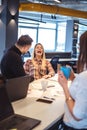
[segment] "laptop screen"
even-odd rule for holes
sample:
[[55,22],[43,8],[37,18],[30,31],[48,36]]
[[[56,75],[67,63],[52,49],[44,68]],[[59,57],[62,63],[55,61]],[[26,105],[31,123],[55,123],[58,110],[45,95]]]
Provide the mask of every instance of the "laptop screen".
[[28,75],[24,76],[18,77],[15,78],[9,79],[6,81],[6,88],[9,98],[11,102],[24,98],[27,96],[27,92],[29,87],[30,80],[30,76]]
[[4,85],[0,85],[0,121],[8,117],[14,113],[13,109],[10,102],[5,88],[5,83]]

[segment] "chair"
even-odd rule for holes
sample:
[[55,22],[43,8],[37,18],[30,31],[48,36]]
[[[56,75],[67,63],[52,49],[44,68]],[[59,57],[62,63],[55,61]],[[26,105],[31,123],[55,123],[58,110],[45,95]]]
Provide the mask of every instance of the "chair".
[[56,74],[57,72],[57,66],[59,59],[59,57],[58,56],[54,56],[51,60],[50,62],[55,72]]

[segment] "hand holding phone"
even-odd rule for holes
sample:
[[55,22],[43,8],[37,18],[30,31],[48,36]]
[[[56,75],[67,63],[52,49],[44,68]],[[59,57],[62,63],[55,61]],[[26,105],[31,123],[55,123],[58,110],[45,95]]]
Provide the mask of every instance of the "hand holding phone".
[[71,71],[71,68],[67,66],[61,66],[60,69],[63,73],[67,80],[68,79],[69,79]]

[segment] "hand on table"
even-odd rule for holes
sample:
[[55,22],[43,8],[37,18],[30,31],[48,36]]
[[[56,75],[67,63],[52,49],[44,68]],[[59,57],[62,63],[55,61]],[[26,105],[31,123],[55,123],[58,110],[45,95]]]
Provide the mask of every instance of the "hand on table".
[[48,79],[46,78],[51,78],[51,75],[44,75],[43,78]]

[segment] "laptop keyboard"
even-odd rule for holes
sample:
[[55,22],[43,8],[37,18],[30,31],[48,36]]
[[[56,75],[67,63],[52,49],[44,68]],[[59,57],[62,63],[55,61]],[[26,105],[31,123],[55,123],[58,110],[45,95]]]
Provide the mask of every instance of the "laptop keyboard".
[[[13,128],[16,130],[18,130],[14,127],[17,125],[27,120],[28,119],[25,119],[21,117],[13,116],[15,117],[13,117],[4,123],[5,124],[1,126],[0,129],[2,127],[3,130],[11,130]],[[26,130],[27,130],[27,129],[26,128]]]

